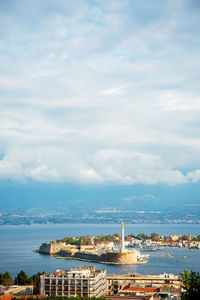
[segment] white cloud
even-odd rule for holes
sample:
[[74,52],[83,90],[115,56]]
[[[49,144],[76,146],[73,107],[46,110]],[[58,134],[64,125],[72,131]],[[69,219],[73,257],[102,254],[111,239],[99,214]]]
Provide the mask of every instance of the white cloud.
[[1,91],[0,108],[0,152],[4,154],[4,159],[0,161],[0,177],[18,180],[32,179],[42,181],[60,181],[86,183],[154,184],[158,183],[175,184],[199,181],[200,155],[199,86],[200,66],[199,51],[200,41],[194,31],[199,27],[198,10],[192,8],[188,11],[185,5],[178,0],[169,5],[168,1],[156,2],[152,0],[150,4],[128,1],[116,1],[79,1],[73,4],[69,1],[40,1],[36,3],[22,1],[12,5],[4,1],[0,3],[0,33],[1,37],[0,48],[0,87]]
[[[79,151],[73,152],[63,147],[51,149],[46,147],[38,149],[27,149],[23,152],[19,149],[13,150],[0,161],[0,178],[5,179],[10,178],[14,180],[26,181],[27,179],[31,179],[39,181],[55,181],[78,182],[83,184],[104,183],[113,183],[130,185],[138,183],[143,184],[147,184],[166,183],[172,185],[189,182],[189,181],[196,182],[200,180],[199,171],[191,172],[184,176],[179,170],[169,169],[160,158],[148,154],[123,151],[118,151],[110,149],[100,151],[91,155],[82,155]],[[85,160],[80,160],[81,156],[85,156]]]
[[198,169],[192,172],[188,172],[187,176],[188,180],[191,180],[193,182],[199,182],[200,180],[200,169]]
[[57,170],[54,168],[50,168],[46,165],[43,165],[39,166],[34,169],[30,170],[29,174],[26,175],[28,175],[33,179],[39,181],[60,181],[61,179],[61,177]]

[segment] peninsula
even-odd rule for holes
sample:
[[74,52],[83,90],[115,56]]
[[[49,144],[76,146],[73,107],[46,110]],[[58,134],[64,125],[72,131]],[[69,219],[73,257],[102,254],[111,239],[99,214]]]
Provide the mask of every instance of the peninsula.
[[36,252],[43,254],[53,255],[58,258],[72,259],[89,261],[108,264],[139,264],[148,262],[147,255],[143,254],[136,250],[127,250],[125,246],[124,233],[124,225],[122,221],[121,234],[121,243],[120,240],[120,236],[117,234],[110,236],[109,240],[101,241],[97,238],[92,237],[72,238],[68,238],[54,242],[43,243],[40,247]]

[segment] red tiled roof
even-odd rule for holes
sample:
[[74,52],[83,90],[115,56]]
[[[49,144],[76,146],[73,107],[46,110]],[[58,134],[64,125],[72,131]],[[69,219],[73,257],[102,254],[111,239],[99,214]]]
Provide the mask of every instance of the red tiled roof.
[[125,291],[130,291],[135,292],[139,291],[144,292],[153,292],[151,293],[156,292],[159,290],[157,288],[147,287],[127,287],[126,289],[126,287],[122,290]]
[[13,298],[21,298],[26,299],[32,297],[37,298],[41,298],[41,299],[46,297],[47,296],[37,295],[32,295],[22,296],[18,296],[7,294],[5,295],[0,296],[0,300],[11,300]]
[[173,287],[166,287],[168,286],[165,287],[163,286],[158,289],[163,290],[170,290],[177,291],[181,291],[181,290],[179,287],[178,289]]
[[148,300],[152,297],[150,296],[143,296],[145,295],[141,296],[128,296],[130,295],[122,296],[109,296],[111,295],[107,296],[104,298],[111,299],[120,299],[118,298],[123,299],[131,299],[129,300],[134,299],[132,300],[136,299],[140,300],[140,299],[144,300]]
[[129,285],[125,286],[122,291],[127,292],[144,292],[155,293],[161,291],[169,290],[179,292],[182,290],[180,288],[176,288],[172,287],[162,286],[158,288],[148,287],[131,287],[130,283]]

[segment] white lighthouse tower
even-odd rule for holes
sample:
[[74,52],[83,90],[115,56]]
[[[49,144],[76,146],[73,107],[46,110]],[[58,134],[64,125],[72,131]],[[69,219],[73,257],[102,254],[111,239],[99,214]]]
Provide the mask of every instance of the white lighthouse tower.
[[121,237],[121,253],[125,253],[126,252],[124,238],[124,223],[122,222]]

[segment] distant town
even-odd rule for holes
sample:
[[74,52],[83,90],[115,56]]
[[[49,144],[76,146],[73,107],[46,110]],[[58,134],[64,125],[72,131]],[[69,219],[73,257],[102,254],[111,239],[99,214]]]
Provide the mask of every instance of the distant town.
[[[113,235],[97,236],[66,237],[55,241],[45,242],[36,250],[37,253],[52,255],[58,258],[78,259],[79,260],[92,261],[104,263],[130,264],[147,263],[149,254],[144,254],[144,252],[148,253],[152,251],[160,250],[164,247],[178,247],[180,248],[185,247],[191,249],[200,249],[200,235],[196,236],[186,235],[179,235],[161,236],[157,233],[153,233],[149,236],[143,233],[141,233],[136,236],[132,233],[125,237],[124,238],[123,228],[121,238],[118,233],[113,234]],[[110,258],[111,253],[130,253],[135,255],[134,260],[132,257],[123,261],[119,260],[119,256],[117,259]],[[166,254],[168,255],[174,257],[170,254]],[[108,258],[108,252],[110,256]]]
[[[57,240],[58,241],[45,242],[37,249],[35,251],[41,254],[46,254],[55,256],[57,258],[72,259],[84,261],[96,262],[106,264],[128,265],[135,264],[141,264],[148,263],[149,254],[144,254],[144,250],[148,252],[159,250],[166,246],[173,247],[187,247],[191,249],[200,249],[200,236],[180,235],[161,236],[155,232],[148,236],[143,233],[141,233],[136,236],[132,233],[125,237],[124,234],[124,224],[122,221],[121,228],[121,236],[117,233],[110,235],[93,237],[95,236],[67,237]],[[169,253],[166,254],[172,258],[174,256]],[[163,258],[165,255],[163,252],[162,254]]]
[[167,214],[163,212],[157,211],[118,211],[100,210],[86,214],[88,215],[80,214],[72,214],[50,213],[43,214],[17,213],[0,212],[0,225],[20,225],[43,224],[52,224],[87,223],[110,224],[119,224],[123,219],[126,224],[200,224],[200,219],[196,215],[188,214],[190,215],[185,214],[181,216],[177,213],[174,212],[170,214],[169,211]]

